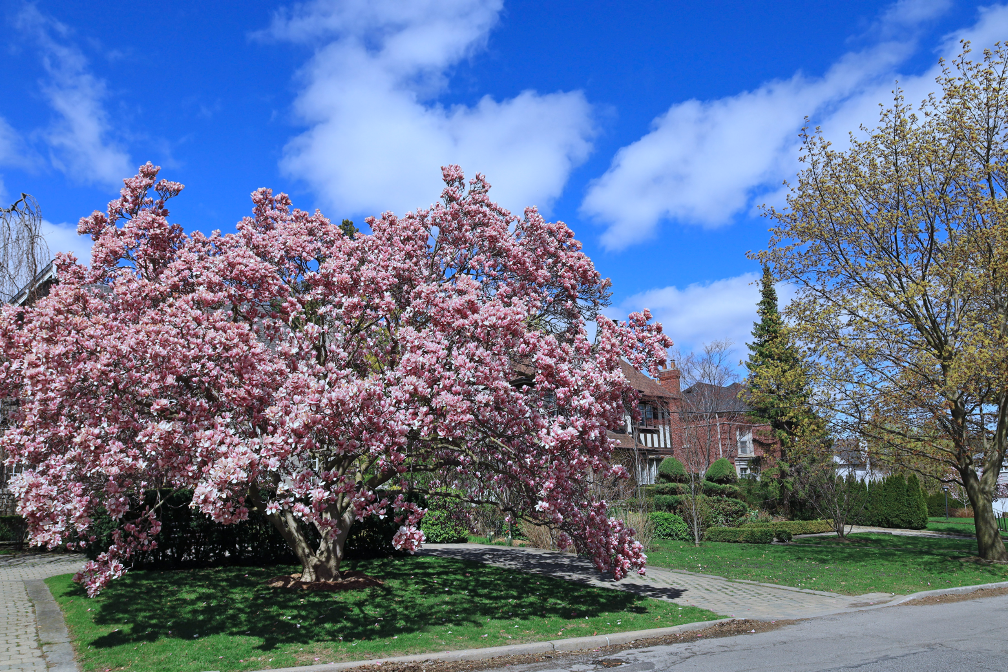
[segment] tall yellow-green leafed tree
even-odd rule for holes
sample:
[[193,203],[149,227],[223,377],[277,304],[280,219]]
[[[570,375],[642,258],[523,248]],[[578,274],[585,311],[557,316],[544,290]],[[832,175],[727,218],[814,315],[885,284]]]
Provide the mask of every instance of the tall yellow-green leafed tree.
[[964,486],[974,510],[979,556],[991,560],[1008,560],[991,505],[1005,455],[1008,430],[1008,55],[1002,44],[974,59],[966,42],[959,57],[943,67],[938,90],[915,109],[896,91],[893,106],[883,110],[878,127],[851,136],[848,149],[836,149],[818,132],[803,135],[802,169],[782,211],[766,210],[773,222],[769,249],[755,256],[773,267],[777,278],[797,286],[797,297],[786,309],[795,336],[811,353],[810,372],[835,416],[869,445],[884,446],[896,468],[941,473]]

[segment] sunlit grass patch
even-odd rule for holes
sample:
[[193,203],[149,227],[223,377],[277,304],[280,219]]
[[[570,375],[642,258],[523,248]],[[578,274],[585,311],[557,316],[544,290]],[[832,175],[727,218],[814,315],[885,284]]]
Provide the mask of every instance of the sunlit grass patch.
[[971,585],[1008,580],[1008,565],[978,565],[961,561],[977,554],[976,541],[967,539],[911,537],[882,534],[855,534],[843,540],[832,537],[803,538],[786,545],[763,545],[705,542],[698,548],[688,543],[657,540],[648,553],[648,564],[657,566],[741,579],[854,595],[875,592],[905,594],[937,588]]

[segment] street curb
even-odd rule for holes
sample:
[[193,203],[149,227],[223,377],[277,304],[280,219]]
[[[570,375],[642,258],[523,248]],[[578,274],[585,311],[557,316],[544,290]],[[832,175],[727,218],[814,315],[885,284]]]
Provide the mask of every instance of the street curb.
[[30,600],[34,605],[38,635],[43,653],[46,659],[49,672],[80,672],[62,612],[52,595],[46,583],[40,579],[23,581]]
[[404,663],[430,661],[451,661],[482,660],[511,655],[533,655],[553,652],[590,650],[615,645],[625,644],[636,640],[670,635],[704,629],[717,624],[726,623],[739,619],[726,618],[708,621],[703,621],[664,628],[613,633],[609,635],[572,638],[486,648],[467,649],[374,659],[365,659],[354,661],[283,668],[274,668],[260,672],[334,672],[369,665],[377,665],[387,663]]
[[969,593],[984,589],[989,589],[1008,588],[1008,581],[983,584],[931,590],[911,594],[887,603],[882,606],[894,606],[918,599],[932,596]]
[[[506,646],[436,652],[406,656],[359,660],[337,663],[271,669],[259,672],[335,672],[364,666],[398,662],[403,663],[433,661],[483,660],[510,655],[531,655],[562,651],[586,651],[614,645],[626,644],[634,641],[703,629],[713,625],[742,619],[725,618],[658,629],[631,631],[603,636],[581,637]],[[896,606],[920,598],[937,595],[970,593],[978,590],[1008,587],[1008,581],[1001,582],[923,591],[900,597],[891,601],[873,605],[849,608],[800,620],[807,620]],[[753,584],[780,587],[775,584],[764,584],[746,581]],[[804,589],[791,588],[800,592]],[[767,618],[751,620],[772,620]]]

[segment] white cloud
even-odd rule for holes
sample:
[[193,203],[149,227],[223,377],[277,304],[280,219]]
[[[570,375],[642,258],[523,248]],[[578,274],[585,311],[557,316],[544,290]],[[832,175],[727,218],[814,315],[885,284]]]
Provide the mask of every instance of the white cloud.
[[54,258],[58,252],[69,252],[74,254],[80,263],[90,266],[91,258],[92,240],[90,235],[77,235],[77,225],[62,223],[53,223],[43,219],[41,226],[41,233],[47,244],[50,258]]
[[105,83],[90,72],[87,60],[79,49],[68,41],[69,30],[66,26],[42,15],[34,5],[27,5],[17,18],[18,29],[31,36],[41,52],[42,63],[47,76],[40,84],[43,96],[57,115],[51,126],[42,133],[53,165],[78,183],[121,186],[121,180],[134,173],[128,153],[112,139],[112,126],[103,104],[107,94]]
[[299,74],[304,85],[294,104],[295,113],[310,128],[287,144],[280,167],[286,174],[305,180],[336,212],[374,214],[390,209],[400,213],[430,204],[441,194],[440,166],[458,162],[470,176],[481,171],[492,182],[494,199],[517,212],[531,204],[547,210],[562,190],[572,169],[587,159],[595,131],[591,107],[581,92],[557,92],[544,95],[530,90],[502,102],[485,95],[476,105],[444,107],[436,98],[446,90],[448,70],[483,47],[501,9],[501,0],[401,1],[354,2],[312,2],[277,15],[264,37],[318,44],[316,53]]
[[[878,41],[866,49],[844,55],[820,78],[807,77],[799,72],[788,80],[767,82],[755,90],[712,101],[691,100],[678,103],[652,122],[652,130],[639,140],[619,150],[607,172],[591,184],[581,207],[582,213],[607,226],[601,240],[606,249],[619,250],[652,237],[660,220],[669,219],[712,227],[728,224],[739,213],[750,212],[757,203],[782,204],[781,182],[798,171],[798,133],[807,114],[838,147],[846,142],[848,132],[878,123],[878,103],[889,104],[897,78],[909,101],[922,100],[935,86],[938,64],[921,75],[900,77],[896,69],[917,50],[915,27],[944,10],[949,4],[943,0],[900,1],[890,7],[868,33]],[[981,10],[977,23],[944,39],[937,51],[946,58],[959,52],[958,39],[971,39],[976,46],[987,46],[1008,34],[1008,7],[998,6]]]
[[16,165],[22,163],[24,159],[23,142],[20,136],[3,117],[0,117],[0,165]]
[[[731,339],[739,359],[746,357],[746,342],[750,340],[752,327],[757,318],[757,305],[760,299],[759,274],[747,273],[739,276],[717,280],[706,284],[694,283],[682,289],[672,286],[650,290],[630,296],[619,305],[605,311],[610,318],[624,319],[628,313],[646,308],[650,309],[656,321],[663,325],[664,332],[672,338],[677,349],[684,353],[701,349],[704,344],[716,340]],[[790,285],[777,284],[778,304],[783,308],[795,295]]]
[[[0,167],[30,168],[34,163],[33,157],[22,137],[10,125],[4,118],[0,116]],[[5,207],[9,205],[8,196],[2,174],[0,174],[0,207]]]

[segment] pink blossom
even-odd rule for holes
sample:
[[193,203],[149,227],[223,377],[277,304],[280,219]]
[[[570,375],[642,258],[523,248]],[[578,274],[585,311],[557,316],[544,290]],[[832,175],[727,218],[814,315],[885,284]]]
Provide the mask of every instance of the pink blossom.
[[[183,191],[180,184],[157,180],[158,168],[147,163],[122,189],[120,198],[80,221],[79,230],[95,240],[90,269],[66,255],[57,260],[60,285],[29,309],[2,307],[0,326],[0,394],[18,399],[13,425],[0,439],[3,449],[26,470],[11,483],[34,543],[52,547],[86,538],[98,506],[122,523],[112,547],[77,576],[92,595],[124,572],[134,552],[152,546],[158,533],[157,509],[131,514],[144,491],[191,487],[194,507],[222,523],[236,523],[258,508],[297,545],[305,526],[313,526],[326,542],[304,553],[305,576],[320,576],[353,523],[371,515],[390,516],[399,524],[395,547],[415,551],[425,540],[418,527],[425,511],[404,497],[409,490],[461,493],[472,502],[496,502],[513,518],[522,517],[555,527],[563,544],[571,544],[617,578],[643,569],[645,558],[631,531],[590,494],[593,479],[626,477],[626,470],[609,462],[613,451],[605,429],[620,427],[625,408],[636,408],[635,392],[621,374],[620,359],[655,374],[671,342],[645,310],[618,325],[598,315],[608,298],[609,281],[602,279],[566,225],[547,222],[531,207],[519,219],[490,200],[488,182],[479,174],[467,184],[458,166],[446,167],[442,201],[426,210],[367,219],[370,233],[349,237],[320,213],[296,210],[287,196],[262,189],[252,193],[253,211],[232,234],[187,234],[168,218],[167,201]],[[586,324],[598,319],[597,337],[589,342]]]

